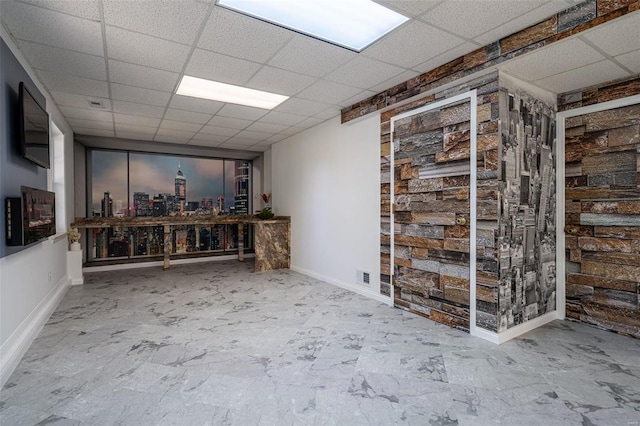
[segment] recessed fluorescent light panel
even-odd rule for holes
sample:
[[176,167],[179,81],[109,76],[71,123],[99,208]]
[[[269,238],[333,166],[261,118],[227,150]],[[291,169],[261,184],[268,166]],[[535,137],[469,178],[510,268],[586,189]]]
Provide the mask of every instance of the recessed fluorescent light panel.
[[227,84],[185,75],[182,79],[176,92],[180,95],[195,97],[236,104],[266,109],[271,109],[278,105],[290,97]]
[[298,32],[359,52],[409,19],[402,15],[380,5],[370,0],[218,0],[218,4],[225,7]]

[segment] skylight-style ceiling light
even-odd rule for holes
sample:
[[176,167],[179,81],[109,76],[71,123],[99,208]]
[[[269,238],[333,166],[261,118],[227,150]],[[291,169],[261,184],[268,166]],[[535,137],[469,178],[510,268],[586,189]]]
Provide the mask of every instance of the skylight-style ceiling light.
[[370,0],[218,0],[219,5],[298,32],[359,52],[409,19]]
[[271,109],[278,105],[290,97],[281,95],[232,85],[199,78],[185,75],[182,79],[176,92],[177,94],[181,95],[237,104],[266,109]]

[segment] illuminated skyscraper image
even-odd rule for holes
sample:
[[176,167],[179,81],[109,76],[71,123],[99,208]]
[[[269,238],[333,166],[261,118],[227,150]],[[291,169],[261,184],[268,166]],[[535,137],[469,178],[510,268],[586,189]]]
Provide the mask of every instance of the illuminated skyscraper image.
[[234,198],[235,206],[235,213],[245,215],[249,214],[249,202],[248,198],[249,190],[249,170],[250,164],[246,161],[236,161],[235,168],[235,200]]
[[183,215],[185,210],[186,200],[186,178],[180,168],[180,164],[178,164],[178,171],[175,180],[175,193],[177,204],[179,204],[179,209],[176,209],[178,214]]

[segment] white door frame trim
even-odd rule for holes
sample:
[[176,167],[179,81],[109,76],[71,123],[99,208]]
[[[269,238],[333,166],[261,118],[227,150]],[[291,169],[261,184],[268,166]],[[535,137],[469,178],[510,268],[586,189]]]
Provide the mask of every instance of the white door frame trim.
[[430,103],[422,107],[410,110],[392,117],[390,121],[391,136],[390,141],[390,257],[390,293],[392,304],[395,304],[395,295],[393,282],[394,270],[394,242],[395,238],[394,213],[393,207],[395,194],[394,185],[395,152],[394,135],[395,121],[417,114],[442,107],[447,105],[465,100],[470,102],[470,151],[470,194],[469,198],[470,208],[470,269],[469,274],[470,296],[470,334],[485,338],[476,326],[476,264],[477,260],[476,247],[476,232],[477,222],[476,218],[477,178],[477,89],[435,102]]
[[581,115],[624,107],[636,104],[640,104],[640,95],[632,96],[569,110],[556,113],[556,183],[556,270],[556,310],[558,319],[565,319],[566,315],[566,280],[565,239],[564,235],[565,219],[565,169],[564,165],[565,157],[565,119]]

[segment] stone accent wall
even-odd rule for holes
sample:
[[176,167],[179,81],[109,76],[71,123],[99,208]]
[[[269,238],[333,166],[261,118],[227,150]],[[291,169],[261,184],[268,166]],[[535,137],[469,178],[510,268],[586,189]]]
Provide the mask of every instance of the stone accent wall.
[[[640,338],[640,104],[583,115],[567,119],[565,137],[566,182],[565,229],[567,273],[566,282],[566,312],[567,318],[592,324],[602,328]],[[640,75],[632,79],[628,79],[560,95],[558,99],[560,108],[564,110],[620,98],[640,93]]]
[[624,15],[640,10],[640,0],[587,0],[554,15],[540,23],[508,36],[395,86],[342,110],[342,122],[345,123],[373,112],[378,111],[415,96],[435,89],[464,77],[470,76],[477,72],[499,64],[507,60],[546,46],[597,26]]
[[[556,269],[555,184],[555,106],[548,105],[521,91],[500,89],[501,149],[500,218],[498,231],[499,269],[499,323],[496,328],[496,318],[484,312],[478,312],[478,325],[500,332],[554,310],[556,303],[556,286],[555,273]],[[489,228],[477,232],[486,240],[491,239],[493,230]]]
[[[475,88],[478,92],[477,126],[478,158],[478,218],[485,221],[492,221],[497,229],[498,169],[499,128],[498,123],[498,73],[494,72],[465,84],[430,96],[381,114],[381,294],[389,295],[392,272],[390,268],[390,243],[391,173],[394,172],[395,212],[395,275],[394,282],[396,306],[445,324],[465,330],[469,329],[469,195],[470,152],[469,101],[447,105],[442,108],[397,121],[395,134],[397,147],[393,169],[390,163],[390,120],[394,116]],[[477,280],[482,283],[477,302],[484,309],[495,313],[497,308],[498,266],[494,240],[481,242],[478,252]]]

